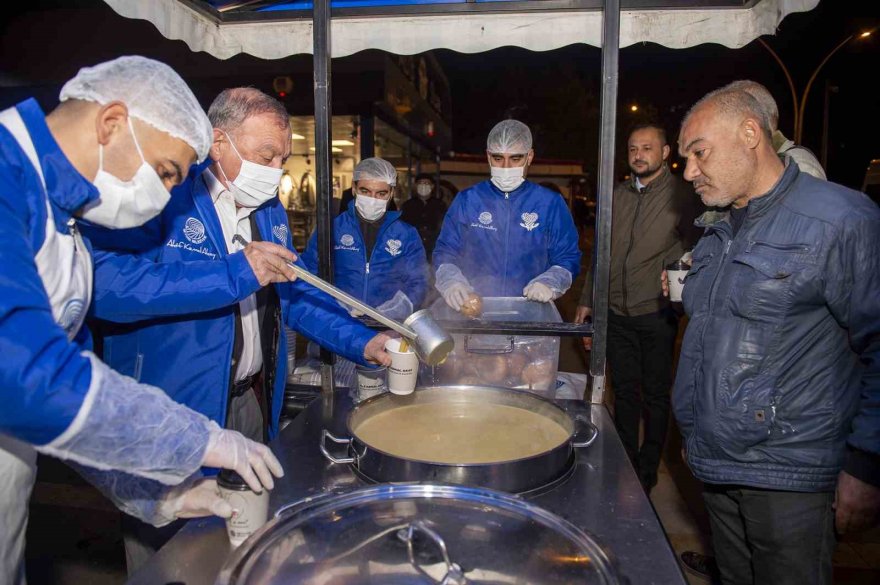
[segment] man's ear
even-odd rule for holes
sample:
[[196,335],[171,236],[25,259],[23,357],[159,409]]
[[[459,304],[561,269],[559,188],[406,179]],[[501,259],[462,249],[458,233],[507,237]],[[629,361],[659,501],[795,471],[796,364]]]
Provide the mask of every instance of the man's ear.
[[528,153],[526,162],[525,166],[530,166],[532,163],[534,156],[534,150],[530,149]]
[[214,162],[219,161],[221,155],[220,151],[221,147],[220,145],[227,141],[225,133],[221,130],[217,128],[213,128],[213,141],[209,151],[209,156]]
[[753,118],[746,118],[742,123],[740,128],[744,141],[750,149],[755,149],[760,144],[762,136],[761,128],[757,121]]
[[671,147],[667,144],[662,147],[662,161],[668,161],[671,151]]
[[113,101],[100,107],[96,119],[96,131],[98,143],[104,146],[106,146],[114,135],[124,130],[127,124],[129,114],[126,105],[120,101]]

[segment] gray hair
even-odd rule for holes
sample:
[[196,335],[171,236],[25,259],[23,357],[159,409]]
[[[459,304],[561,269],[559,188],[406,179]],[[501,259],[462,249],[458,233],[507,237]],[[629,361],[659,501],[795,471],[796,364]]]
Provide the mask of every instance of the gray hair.
[[737,80],[721,88],[733,91],[743,91],[754,97],[764,110],[767,116],[771,131],[778,129],[779,113],[778,106],[775,99],[770,92],[764,85],[752,80]]
[[682,122],[683,128],[697,110],[710,105],[716,107],[720,114],[729,118],[740,118],[750,116],[758,120],[761,130],[769,137],[772,133],[767,113],[758,101],[750,94],[742,90],[731,90],[726,87],[722,87],[707,94],[694,104],[687,113]]
[[214,100],[208,110],[208,117],[213,127],[232,133],[247,119],[253,116],[268,114],[273,115],[279,128],[289,128],[290,124],[289,114],[284,106],[276,99],[255,88],[245,87],[224,89]]

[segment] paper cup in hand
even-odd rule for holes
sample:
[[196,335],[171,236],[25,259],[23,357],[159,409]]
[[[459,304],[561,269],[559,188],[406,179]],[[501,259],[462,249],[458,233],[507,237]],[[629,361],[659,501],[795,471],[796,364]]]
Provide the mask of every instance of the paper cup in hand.
[[395,394],[403,395],[412,393],[416,386],[418,370],[418,358],[414,352],[408,348],[406,352],[400,352],[401,339],[391,339],[386,342],[385,347],[386,351],[391,355],[392,364],[388,368],[388,387],[389,391]]
[[673,302],[681,302],[685,278],[689,270],[690,265],[679,260],[666,266],[669,291],[669,299]]
[[269,497],[268,491],[264,490],[258,493],[251,490],[241,477],[233,471],[224,469],[219,474],[217,483],[220,496],[230,504],[233,509],[233,515],[226,520],[227,532],[233,548],[237,547],[253,533],[265,524],[268,519]]

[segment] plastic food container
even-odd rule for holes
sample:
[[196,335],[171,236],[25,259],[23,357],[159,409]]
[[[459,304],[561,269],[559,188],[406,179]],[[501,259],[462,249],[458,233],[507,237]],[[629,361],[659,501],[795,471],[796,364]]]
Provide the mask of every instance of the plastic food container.
[[[453,335],[455,346],[445,362],[438,366],[422,366],[420,374],[422,385],[486,385],[530,391],[545,396],[554,390],[558,366],[560,337],[491,335],[475,333],[457,333]],[[559,323],[562,319],[554,303],[541,303],[530,301],[523,297],[483,297],[482,321],[542,322]],[[463,321],[468,322],[468,318],[453,310],[440,298],[430,308],[436,320]]]

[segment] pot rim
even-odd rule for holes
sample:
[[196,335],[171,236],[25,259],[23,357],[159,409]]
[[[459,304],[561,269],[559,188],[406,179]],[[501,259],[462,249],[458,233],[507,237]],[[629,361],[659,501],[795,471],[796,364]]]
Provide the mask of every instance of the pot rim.
[[573,449],[572,444],[573,438],[577,431],[575,420],[562,408],[550,400],[526,391],[488,386],[452,385],[454,386],[431,386],[416,388],[415,392],[423,391],[441,391],[449,389],[472,391],[487,390],[497,393],[511,393],[523,396],[545,404],[558,412],[560,416],[568,419],[571,423],[567,438],[555,446],[535,454],[520,458],[478,463],[452,463],[413,458],[391,453],[375,447],[364,441],[355,433],[352,424],[352,419],[361,408],[382,400],[390,400],[389,393],[383,393],[369,398],[354,406],[347,416],[346,421],[346,429],[351,440],[351,447],[357,465],[362,456],[354,446],[355,442],[368,448],[372,451],[385,456],[424,464],[460,468],[475,468],[498,465],[519,464],[545,457],[549,454],[561,449]]

